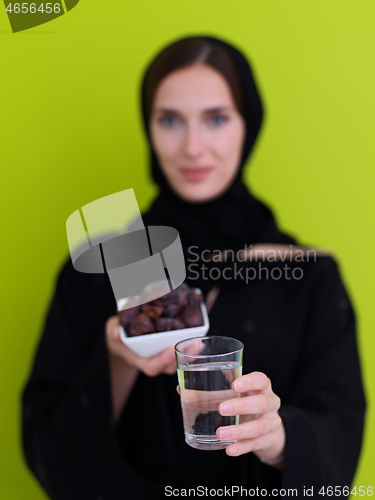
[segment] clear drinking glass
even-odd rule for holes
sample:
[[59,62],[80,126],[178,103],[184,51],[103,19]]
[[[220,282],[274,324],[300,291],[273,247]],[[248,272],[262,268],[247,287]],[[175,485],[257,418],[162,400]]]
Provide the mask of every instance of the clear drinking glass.
[[221,426],[238,424],[240,416],[221,416],[218,411],[218,407],[221,402],[240,396],[231,389],[231,385],[234,380],[242,375],[242,369],[243,343],[233,338],[217,336],[209,336],[186,339],[176,344],[175,349],[185,436],[186,443],[194,448],[205,450],[216,450],[223,449],[235,441],[222,441],[216,438],[216,429]]

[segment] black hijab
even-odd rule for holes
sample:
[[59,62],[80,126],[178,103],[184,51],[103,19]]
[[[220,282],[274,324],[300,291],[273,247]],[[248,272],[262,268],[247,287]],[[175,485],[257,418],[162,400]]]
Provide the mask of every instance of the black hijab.
[[[222,285],[229,284],[220,277],[213,279],[204,279],[201,271],[203,263],[207,268],[218,263],[207,263],[207,253],[197,260],[203,250],[232,250],[236,252],[256,243],[274,243],[295,244],[296,240],[279,231],[272,213],[268,207],[252,195],[242,181],[243,167],[253,148],[260,129],[263,117],[263,106],[248,62],[239,50],[223,41],[209,36],[186,37],[204,39],[210,45],[221,45],[231,57],[237,70],[243,90],[243,103],[246,131],[241,158],[236,177],[224,193],[213,200],[201,203],[190,203],[182,199],[172,191],[163,174],[152,146],[146,117],[145,80],[150,67],[144,72],[141,88],[141,100],[143,123],[149,143],[152,175],[154,180],[160,187],[160,192],[147,212],[142,215],[145,225],[165,225],[175,227],[179,232],[184,252],[187,270],[186,281],[192,286],[198,286],[206,294],[217,281]],[[225,266],[234,265],[232,258]],[[190,265],[194,259],[194,266]],[[210,275],[206,272],[205,277]]]

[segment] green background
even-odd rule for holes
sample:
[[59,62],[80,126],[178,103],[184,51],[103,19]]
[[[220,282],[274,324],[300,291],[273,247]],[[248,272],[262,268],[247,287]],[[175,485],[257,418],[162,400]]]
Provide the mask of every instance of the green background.
[[296,235],[305,243],[331,249],[336,255],[358,315],[359,342],[368,399],[370,404],[363,450],[356,478],[356,485],[374,486],[373,465],[375,461],[375,418],[371,404],[374,398],[375,363],[372,358],[375,345],[373,293],[375,270],[373,259],[374,176],[375,84],[375,4],[373,0],[257,1],[190,0],[183,3],[170,0],[137,2],[82,0],[71,12],[51,22],[24,32],[12,34],[5,11],[0,10],[0,71],[1,263],[1,356],[0,497],[6,499],[43,499],[44,494],[24,464],[20,444],[20,391],[26,379],[56,274],[68,251],[65,229],[65,220],[76,209],[96,199],[129,187],[134,188],[142,210],[157,192],[148,177],[146,148],[139,115],[138,88],[143,69],[159,48],[181,36],[202,33],[222,37],[234,43],[250,57],[262,91],[267,111],[266,123],[246,175],[255,192],[272,205],[282,227]]

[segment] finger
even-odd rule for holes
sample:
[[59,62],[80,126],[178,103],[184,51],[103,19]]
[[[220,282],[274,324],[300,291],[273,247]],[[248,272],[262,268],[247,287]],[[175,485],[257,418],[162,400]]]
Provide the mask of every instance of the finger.
[[219,427],[216,431],[216,436],[221,440],[244,440],[257,438],[261,436],[277,429],[280,424],[280,418],[277,414],[274,419],[267,419],[263,417],[260,417],[254,420],[236,425]]
[[262,414],[268,412],[277,410],[280,406],[280,399],[275,394],[262,393],[260,394],[237,398],[222,402],[219,406],[218,410],[221,415],[235,415],[258,414]]
[[170,366],[176,366],[176,361],[174,347],[172,346],[163,351],[163,352],[156,357],[154,361],[156,364],[160,364],[167,367]]
[[175,359],[174,347],[168,347],[158,354],[153,356],[147,357],[140,357],[144,362],[150,365],[154,366],[161,366],[166,365]]
[[170,375],[174,374],[175,373],[177,368],[176,365],[175,360],[174,360],[166,366],[163,371],[163,373]]
[[261,372],[252,372],[236,379],[232,384],[232,388],[235,392],[240,393],[251,391],[266,391],[271,389],[271,382],[269,378],[265,374]]
[[169,347],[159,354],[155,356],[147,358],[139,357],[140,367],[145,374],[149,376],[155,376],[162,372],[166,368],[173,363],[175,364],[175,355],[173,347]]
[[195,355],[199,355],[204,349],[205,348],[205,344],[202,340],[198,339],[194,339],[194,341],[193,341],[184,348],[183,354]]
[[257,438],[251,439],[242,440],[230,445],[226,449],[226,453],[230,456],[237,456],[254,451],[260,450],[264,450],[270,447],[274,444],[276,438],[274,432],[271,432]]
[[180,397],[181,394],[180,389],[180,387],[178,384],[176,387],[176,391]]
[[206,297],[206,301],[205,301],[207,312],[207,313],[211,313],[210,312],[220,292],[220,288],[218,285],[214,285],[212,289],[211,289]]
[[[159,354],[148,358],[141,356],[136,353],[122,342],[119,333],[119,327],[114,323],[108,322],[108,337],[111,343],[116,345],[116,352],[129,364],[136,367],[149,376],[154,376],[166,370],[170,373],[175,373],[175,356],[173,347],[167,348]],[[117,328],[117,332],[113,333]]]

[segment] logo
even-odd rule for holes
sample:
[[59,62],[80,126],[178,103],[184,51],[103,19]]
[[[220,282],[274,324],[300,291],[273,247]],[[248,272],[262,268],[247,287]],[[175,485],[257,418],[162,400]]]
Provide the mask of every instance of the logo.
[[178,230],[167,226],[144,226],[143,222],[133,189],[128,189],[99,199],[84,206],[71,214],[66,223],[67,235],[71,258],[74,268],[78,271],[88,273],[108,273],[118,310],[123,310],[134,306],[134,298],[140,305],[165,295],[176,288],[185,280],[186,272],[184,256]]

